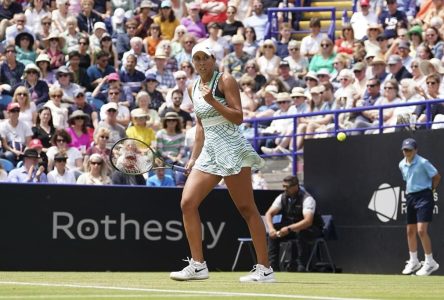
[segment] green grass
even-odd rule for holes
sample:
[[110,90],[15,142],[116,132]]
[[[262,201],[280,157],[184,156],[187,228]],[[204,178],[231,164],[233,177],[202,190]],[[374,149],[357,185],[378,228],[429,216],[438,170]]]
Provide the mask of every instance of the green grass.
[[273,284],[242,284],[238,283],[238,277],[246,273],[234,272],[211,272],[210,279],[205,281],[179,282],[173,281],[168,278],[168,273],[119,273],[111,272],[95,273],[73,272],[0,272],[0,299],[141,299],[199,299],[220,298],[241,299],[281,299],[285,298],[308,299],[343,299],[351,298],[370,299],[444,299],[444,281],[442,276],[419,277],[415,276],[338,274],[314,273],[278,273],[276,277],[278,282]]

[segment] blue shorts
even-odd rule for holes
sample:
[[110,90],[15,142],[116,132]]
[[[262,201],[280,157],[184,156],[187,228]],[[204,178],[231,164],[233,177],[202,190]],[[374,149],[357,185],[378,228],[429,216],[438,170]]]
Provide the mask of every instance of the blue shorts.
[[427,189],[419,192],[411,193],[406,195],[407,205],[407,224],[417,224],[418,222],[423,223],[430,223],[432,220],[434,205],[433,194],[432,190]]

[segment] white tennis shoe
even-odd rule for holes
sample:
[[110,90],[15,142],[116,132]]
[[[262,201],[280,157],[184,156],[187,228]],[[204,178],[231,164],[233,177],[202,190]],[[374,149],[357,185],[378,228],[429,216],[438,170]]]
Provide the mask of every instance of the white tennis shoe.
[[436,261],[428,262],[427,261],[423,263],[422,267],[418,272],[417,270],[416,275],[421,276],[427,276],[431,274],[433,272],[439,269],[439,265]]
[[209,278],[209,274],[206,262],[201,263],[194,261],[191,257],[191,259],[187,258],[186,260],[189,264],[189,265],[180,271],[170,273],[170,278],[174,280],[182,281],[193,280],[202,280],[207,279]]
[[411,274],[419,270],[421,267],[422,266],[420,262],[417,259],[416,261],[408,260],[406,265],[402,272],[402,274],[407,275]]
[[248,275],[240,277],[240,282],[259,282],[268,283],[275,282],[275,279],[273,269],[270,267],[268,268],[260,264],[256,264]]

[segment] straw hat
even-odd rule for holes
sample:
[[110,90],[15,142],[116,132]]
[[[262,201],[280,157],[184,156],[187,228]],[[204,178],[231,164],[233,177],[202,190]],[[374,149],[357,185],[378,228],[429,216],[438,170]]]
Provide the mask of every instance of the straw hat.
[[64,47],[65,43],[65,39],[61,36],[59,35],[55,32],[51,32],[49,36],[43,40],[44,42],[45,48],[49,48],[49,44],[51,39],[58,39],[59,47],[61,50]]

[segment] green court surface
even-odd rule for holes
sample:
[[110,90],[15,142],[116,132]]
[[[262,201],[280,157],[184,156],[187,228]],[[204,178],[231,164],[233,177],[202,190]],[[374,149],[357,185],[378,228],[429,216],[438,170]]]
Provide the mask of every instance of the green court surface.
[[128,273],[106,272],[99,273],[73,272],[0,272],[0,299],[135,299],[209,299],[218,298],[241,299],[312,299],[321,300],[348,299],[444,299],[444,276],[431,276],[427,277],[392,275],[329,274],[325,273],[276,273],[277,282],[265,284],[251,283],[238,283],[238,277],[246,273],[236,272],[211,272],[209,280],[203,281],[179,282],[170,280],[167,273],[162,272],[154,273]]

